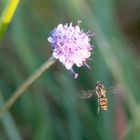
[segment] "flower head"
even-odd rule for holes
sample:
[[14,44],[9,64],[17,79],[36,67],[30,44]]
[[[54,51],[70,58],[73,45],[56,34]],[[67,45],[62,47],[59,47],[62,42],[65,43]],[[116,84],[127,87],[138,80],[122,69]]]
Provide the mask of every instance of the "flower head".
[[78,67],[84,66],[84,65],[89,67],[86,62],[86,61],[91,55],[91,51],[93,47],[94,46],[90,45],[90,36],[94,35],[89,32],[85,33],[84,31],[80,29],[79,25],[80,21],[77,22],[79,23],[75,26],[72,25],[72,23],[63,25],[61,24],[60,24],[55,28],[53,29],[48,38],[48,41],[52,44],[53,52],[52,54],[54,58],[59,59],[59,60],[66,68],[66,69],[71,71],[71,72],[74,76],[76,79],[78,76],[78,74],[74,72],[72,68],[74,65],[74,64]]

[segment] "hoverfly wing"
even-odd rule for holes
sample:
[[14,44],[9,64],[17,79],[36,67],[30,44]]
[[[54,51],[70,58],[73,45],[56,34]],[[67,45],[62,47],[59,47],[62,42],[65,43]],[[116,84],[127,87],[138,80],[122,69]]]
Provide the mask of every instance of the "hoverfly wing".
[[81,91],[82,95],[80,98],[84,99],[88,99],[92,97],[94,97],[95,94],[96,96],[95,91],[96,90],[89,90],[85,91]]
[[119,87],[114,86],[110,86],[112,87],[104,88],[108,91],[110,91],[114,94],[120,94],[120,90],[121,91]]

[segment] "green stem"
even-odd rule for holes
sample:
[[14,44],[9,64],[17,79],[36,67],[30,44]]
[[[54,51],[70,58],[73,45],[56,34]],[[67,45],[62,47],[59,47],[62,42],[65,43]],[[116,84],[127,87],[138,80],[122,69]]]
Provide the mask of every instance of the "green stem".
[[19,87],[12,95],[10,99],[4,104],[0,110],[0,117],[11,107],[22,94],[36,79],[52,65],[55,63],[55,59],[52,57],[47,61],[36,71]]

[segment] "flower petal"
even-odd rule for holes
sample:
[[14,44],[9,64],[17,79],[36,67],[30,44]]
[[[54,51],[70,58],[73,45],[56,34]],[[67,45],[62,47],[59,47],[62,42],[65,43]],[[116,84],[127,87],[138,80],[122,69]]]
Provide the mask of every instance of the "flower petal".
[[[65,67],[65,68],[69,70],[72,69],[72,68],[74,64],[78,67],[80,67],[86,64],[86,60],[91,56],[92,45],[90,43],[90,37],[93,35],[89,32],[85,32],[79,27],[80,21],[77,22],[79,23],[75,26],[74,27],[72,23],[63,25],[64,24],[60,24],[55,28],[53,29],[48,38],[48,41],[52,44],[53,52],[53,56],[61,62]],[[76,75],[75,73],[74,75]]]

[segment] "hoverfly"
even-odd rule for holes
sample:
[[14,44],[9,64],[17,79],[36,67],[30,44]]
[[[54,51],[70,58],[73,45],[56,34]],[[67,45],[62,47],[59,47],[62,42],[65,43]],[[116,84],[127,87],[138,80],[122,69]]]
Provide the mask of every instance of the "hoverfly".
[[[96,88],[97,89],[93,90],[82,91],[83,94],[81,98],[86,99],[93,97],[95,94],[97,96],[98,108],[98,114],[100,110],[101,109],[105,111],[108,111],[107,99],[106,92],[106,88],[104,86],[102,82],[100,81],[99,80],[96,84]],[[108,88],[107,89],[114,90],[114,91],[117,90],[112,87]]]

